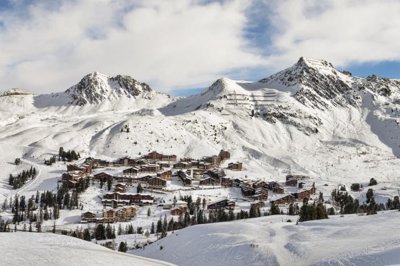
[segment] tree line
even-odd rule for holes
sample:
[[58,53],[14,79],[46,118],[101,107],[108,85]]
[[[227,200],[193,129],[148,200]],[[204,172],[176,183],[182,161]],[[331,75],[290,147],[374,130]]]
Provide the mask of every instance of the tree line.
[[32,167],[28,170],[24,170],[16,175],[10,174],[9,177],[8,184],[14,188],[12,189],[17,189],[22,187],[28,180],[34,179],[37,175],[37,169]]

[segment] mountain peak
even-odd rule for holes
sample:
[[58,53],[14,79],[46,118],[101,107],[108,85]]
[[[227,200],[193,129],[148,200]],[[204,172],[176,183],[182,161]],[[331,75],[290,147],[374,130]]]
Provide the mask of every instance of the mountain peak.
[[145,83],[140,82],[127,75],[118,75],[113,77],[97,72],[93,72],[86,75],[75,85],[69,88],[66,92],[72,99],[72,104],[82,105],[89,104],[98,104],[107,99],[115,99],[124,96],[129,98],[136,97],[144,93],[145,94],[153,92],[150,86]]
[[334,69],[334,68],[333,64],[325,60],[321,59],[317,59],[301,57],[300,58],[296,64],[296,65],[300,66],[304,66],[313,68],[317,69],[321,69],[325,68]]
[[328,102],[334,105],[344,105],[348,103],[354,104],[354,100],[351,96],[350,98],[344,95],[351,90],[352,84],[354,81],[350,75],[341,72],[335,69],[333,65],[326,60],[301,57],[296,64],[286,69],[259,81],[259,82],[264,83],[270,88],[286,91],[290,91],[295,98],[303,104],[319,108],[328,108]]

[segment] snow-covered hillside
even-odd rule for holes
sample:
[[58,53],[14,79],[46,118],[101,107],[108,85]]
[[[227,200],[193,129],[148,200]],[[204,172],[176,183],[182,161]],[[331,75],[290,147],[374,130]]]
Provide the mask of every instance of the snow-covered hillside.
[[[65,92],[45,95],[32,95],[28,93],[5,93],[0,98],[0,149],[5,152],[0,155],[1,173],[3,196],[9,195],[6,179],[9,174],[18,170],[11,162],[17,157],[22,157],[28,163],[41,165],[44,174],[50,171],[42,163],[45,158],[57,153],[59,147],[76,150],[84,157],[116,158],[124,156],[136,157],[154,150],[164,153],[197,158],[215,154],[221,149],[230,150],[233,159],[244,162],[245,170],[239,174],[250,178],[281,179],[289,172],[308,174],[321,184],[332,181],[348,184],[365,181],[372,177],[398,185],[400,146],[400,81],[375,77],[357,78],[344,71],[339,71],[326,61],[301,58],[295,65],[258,82],[238,81],[223,78],[218,80],[200,94],[183,98],[175,98],[152,90],[145,84],[125,76],[110,77],[97,73],[89,74]],[[59,172],[50,173],[54,179],[59,176]],[[129,132],[120,132],[125,127],[130,128]]]
[[104,247],[75,238],[59,235],[52,234],[24,233],[3,233],[0,238],[0,249],[2,252],[1,265],[13,266],[26,265],[39,266],[56,265],[60,266],[83,265],[136,265],[151,266],[174,265],[169,263],[147,258],[135,256],[110,250]]
[[132,251],[136,254],[158,259],[166,260],[182,266],[213,265],[253,265],[353,265],[365,266],[370,265],[394,265],[400,262],[400,236],[396,233],[400,228],[398,221],[400,217],[400,211],[391,211],[369,216],[348,215],[344,217],[332,216],[327,220],[322,220],[302,223],[286,222],[294,217],[286,216],[272,216],[241,221],[202,225],[197,225],[178,231],[148,247],[144,250]]

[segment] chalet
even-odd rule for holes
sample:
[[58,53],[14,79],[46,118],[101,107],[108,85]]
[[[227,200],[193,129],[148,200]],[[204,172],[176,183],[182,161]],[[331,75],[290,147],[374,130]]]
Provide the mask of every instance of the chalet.
[[226,177],[222,177],[221,180],[221,185],[227,187],[232,187],[233,185],[233,180],[230,178]]
[[81,215],[81,222],[90,223],[95,222],[97,221],[97,217],[96,213],[89,211],[85,212]]
[[226,176],[225,172],[221,169],[214,168],[214,169],[206,171],[205,174],[206,175],[207,175],[219,181],[221,178]]
[[152,151],[154,152],[151,152],[145,156],[143,157],[146,159],[156,161],[177,161],[177,156],[175,155],[166,155],[158,153],[156,151]]
[[115,185],[115,187],[114,191],[116,192],[125,193],[127,191],[127,187],[126,184],[122,183],[119,183]]
[[166,187],[167,183],[167,181],[161,178],[157,177],[152,177],[154,178],[149,179],[147,182],[151,188],[161,188]]
[[181,158],[180,162],[191,162],[196,161],[192,158]]
[[123,175],[125,176],[113,176],[113,179],[117,181],[118,182],[126,183],[128,184],[132,184],[135,180],[135,178],[131,176]]
[[255,181],[257,182],[253,183],[253,188],[257,189],[258,188],[263,188],[268,189],[268,183],[267,183],[264,181],[258,180],[260,181]]
[[81,176],[75,173],[69,172],[67,173],[63,173],[61,177],[62,179],[62,181],[74,180],[75,179],[81,178]]
[[202,178],[204,173],[204,170],[200,169],[192,169],[194,179],[195,178]]
[[213,178],[208,176],[204,176],[204,179],[200,180],[199,183],[200,186],[209,186],[218,185],[220,184],[219,180],[217,180]]
[[116,214],[116,210],[112,209],[105,209],[103,212],[103,221],[109,223],[113,223],[115,220]]
[[238,171],[242,171],[242,163],[240,162],[236,162],[234,163],[230,163],[228,164],[228,168],[229,170]]
[[174,165],[170,162],[168,161],[159,161],[155,162],[159,165],[160,165],[161,168],[170,168]]
[[275,193],[279,194],[283,194],[284,192],[284,188],[278,183],[274,181],[268,183],[268,189],[273,191]]
[[134,167],[130,168],[123,170],[123,174],[126,175],[138,175],[139,171],[140,173],[140,168],[138,167]]
[[294,196],[292,195],[283,195],[279,197],[276,197],[272,200],[271,198],[270,202],[278,205],[285,204],[293,203],[295,200]]
[[124,207],[127,216],[133,218],[135,215],[136,217],[137,208],[133,206],[126,206],[128,207]]
[[197,165],[197,168],[201,170],[208,170],[213,168],[214,166],[213,164],[206,162],[199,161]]
[[[184,162],[189,162],[191,163],[191,167],[194,168],[199,169],[199,164],[201,163],[205,163],[203,162],[198,160],[194,160],[192,161],[186,161]],[[182,160],[181,162],[183,162]]]
[[136,166],[138,163],[136,159],[132,159],[128,157],[122,157],[124,158],[120,158],[115,161],[114,163],[115,167],[116,165],[121,166]]
[[132,206],[124,206],[126,207],[121,207],[114,209],[105,209],[103,212],[103,221],[108,223],[119,222],[126,222],[128,221],[136,215],[136,207]]
[[255,193],[255,189],[251,186],[247,184],[243,184],[241,187],[241,191],[243,196],[249,197],[254,195]]
[[108,207],[116,208],[129,205],[131,204],[131,202],[130,200],[126,200],[108,199],[102,199],[102,203],[104,207]]
[[103,205],[109,206],[113,206],[118,205],[116,206],[124,205],[141,204],[153,203],[154,199],[151,195],[145,194],[120,193],[118,192],[112,192],[104,195],[103,200],[102,199]]
[[219,157],[215,155],[213,156],[205,157],[204,156],[203,161],[209,163],[215,167],[218,167],[219,166],[221,161]]
[[290,179],[305,180],[310,179],[310,177],[305,175],[295,175],[291,174],[286,176],[286,180]]
[[160,178],[169,181],[167,180],[171,180],[172,176],[172,171],[170,170],[166,171],[160,173],[157,173],[157,177],[159,177]]
[[185,186],[190,186],[192,183],[192,179],[184,172],[180,170],[180,171],[177,172],[178,177],[180,178],[184,185]]
[[86,163],[90,163],[92,166],[92,168],[98,168],[111,166],[113,165],[112,162],[106,161],[107,160],[94,159],[90,160],[90,159],[84,162]]
[[309,189],[301,189],[294,193],[292,193],[292,194],[296,200],[301,201],[305,199],[306,198],[310,199],[311,197],[311,195],[315,194],[316,189],[314,183],[313,186]]
[[230,209],[234,209],[235,205],[235,203],[234,201],[230,201],[227,199],[223,199],[225,200],[221,200],[208,204],[207,207],[209,209],[223,209],[227,208]]
[[185,214],[187,211],[187,207],[183,206],[178,206],[170,209],[171,215],[175,215],[177,216]]
[[126,212],[124,209],[120,208],[118,208],[115,212],[115,216],[114,221],[123,222],[129,221],[128,220],[129,218],[127,217]]
[[222,150],[221,150],[218,156],[220,160],[220,161],[224,161],[225,160],[230,159],[230,153],[228,151]]
[[79,171],[76,171],[72,172],[62,173],[62,182],[66,184],[68,187],[69,188],[76,188],[81,184],[79,183],[83,182],[86,175],[84,172]]
[[173,168],[180,169],[188,169],[192,167],[192,163],[190,162],[183,162],[181,161],[173,165]]
[[261,188],[256,188],[254,193],[255,194],[251,196],[252,199],[257,200],[264,201],[262,200],[267,200],[268,198],[268,190],[265,188],[259,187]]
[[137,181],[142,182],[148,183],[150,179],[154,178],[156,176],[149,175],[145,175],[147,176],[144,176],[136,178]]
[[283,187],[279,186],[274,186],[272,189],[273,192],[277,194],[283,194],[285,191]]
[[102,173],[98,173],[94,175],[94,179],[97,180],[105,182],[106,181],[110,179],[113,179],[113,176],[104,172],[100,172]]
[[160,166],[157,164],[148,164],[146,165],[142,165],[140,168],[140,172],[151,172],[155,173],[161,170]]
[[91,174],[92,172],[92,165],[88,164],[83,164],[81,168],[82,168],[82,171],[86,174]]
[[290,176],[287,176],[285,185],[288,186],[297,187],[298,183],[298,180],[295,178],[287,178]]

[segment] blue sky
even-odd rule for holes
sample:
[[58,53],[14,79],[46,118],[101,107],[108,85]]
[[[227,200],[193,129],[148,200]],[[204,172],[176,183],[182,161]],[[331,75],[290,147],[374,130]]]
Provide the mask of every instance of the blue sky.
[[348,66],[347,69],[355,76],[365,77],[371,75],[376,74],[374,75],[390,78],[396,78],[396,79],[400,78],[400,62],[398,61],[380,61],[382,62],[356,64]]
[[301,56],[325,59],[340,69],[350,70],[355,76],[367,76],[373,74],[391,78],[400,78],[400,36],[398,32],[400,25],[400,2],[393,0],[384,1],[364,0],[334,1],[260,0],[177,0],[173,1],[153,0],[129,0],[121,1],[105,0],[98,2],[86,0],[2,0],[0,6],[0,90],[17,87],[40,93],[64,90],[79,81],[85,74],[96,71],[111,75],[126,74],[151,85],[154,89],[178,95],[190,95],[212,84],[214,80],[223,76],[234,79],[258,80],[294,64]]

